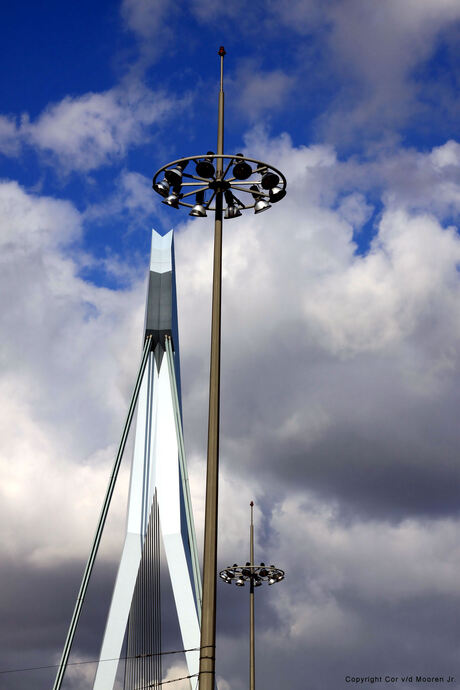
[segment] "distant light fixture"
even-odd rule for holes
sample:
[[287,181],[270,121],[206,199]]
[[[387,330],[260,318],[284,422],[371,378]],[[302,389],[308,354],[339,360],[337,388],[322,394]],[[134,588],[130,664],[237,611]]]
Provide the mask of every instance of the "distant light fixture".
[[203,190],[196,193],[196,202],[192,210],[189,215],[193,217],[206,217],[207,215],[206,210],[204,206],[204,200],[205,194],[204,190]]
[[[252,500],[250,503],[251,511],[250,534],[250,560],[243,565],[237,565],[229,566],[224,570],[219,573],[221,579],[228,584],[234,583],[237,587],[242,587],[247,583],[249,584],[250,630],[250,689],[254,690],[255,686],[255,640],[254,607],[255,589],[260,587],[265,583],[272,585],[284,579],[284,571],[278,568],[273,565],[267,566],[262,561],[259,566],[255,564],[254,553],[254,534],[253,511],[254,504]],[[230,570],[234,574],[234,578],[229,577]]]
[[[233,168],[233,176],[238,180],[245,180],[249,178],[253,172],[251,167],[245,160],[241,160],[236,163]],[[243,153],[239,153],[235,155],[243,158]]]

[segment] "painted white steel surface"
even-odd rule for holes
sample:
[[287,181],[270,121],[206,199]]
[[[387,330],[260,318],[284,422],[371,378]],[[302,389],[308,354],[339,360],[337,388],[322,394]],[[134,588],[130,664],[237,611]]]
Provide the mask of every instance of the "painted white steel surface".
[[[188,544],[186,536],[181,534],[181,513],[179,461],[178,454],[179,448],[173,402],[173,392],[177,397],[177,390],[174,378],[170,378],[165,352],[158,372],[153,353],[151,353],[139,394],[134,451],[132,465],[125,541],[111,603],[93,690],[113,690],[119,661],[103,661],[120,657],[148,524],[155,488],[157,488],[161,532],[168,564],[184,649],[198,648],[200,644],[200,629],[194,594],[187,561]],[[172,272],[172,250],[173,230],[162,237],[153,230],[152,235],[150,270],[159,273]],[[186,653],[189,675],[197,674],[199,669],[199,651]],[[198,678],[191,678],[192,690],[198,688]]]
[[93,690],[106,690],[113,688],[119,661],[113,661],[121,656],[122,646],[141,557],[153,497],[155,482],[155,459],[154,444],[155,434],[151,424],[156,424],[156,397],[153,393],[158,378],[153,354],[150,355],[139,394],[135,441],[131,473],[127,522],[127,532],[116,580],[102,645],[100,659],[111,659],[111,661],[103,661],[98,664]]
[[150,261],[150,271],[161,273],[167,272],[173,270],[172,263],[172,254],[171,250],[173,234],[173,230],[171,230],[163,236],[159,235],[153,228],[152,230],[151,256]]
[[125,542],[114,589],[102,647],[98,666],[94,683],[94,690],[106,690],[114,686],[119,662],[118,659],[121,655],[124,635],[131,605],[132,594],[129,596],[134,590],[142,552],[139,536],[131,533],[126,535]]
[[[178,457],[178,447],[171,390],[171,385],[167,363],[165,358],[161,368],[158,383],[158,396],[160,402],[158,406],[157,445],[157,490],[161,530],[181,632],[184,649],[196,649],[200,643],[200,630],[192,586],[181,529],[180,483]],[[185,654],[190,675],[198,673],[199,667],[199,650]],[[192,688],[197,687],[197,678],[192,678]]]
[[[114,685],[119,661],[102,661],[120,657],[139,566],[155,488],[157,489],[161,531],[173,590],[184,649],[197,649],[200,643],[200,629],[181,528],[180,484],[178,456],[178,447],[170,379],[166,356],[164,356],[158,375],[153,353],[151,354],[139,395],[139,403],[130,487],[126,537],[114,590],[93,690],[110,690]],[[185,653],[190,676],[199,672],[199,651]],[[198,687],[197,678],[191,678],[192,690]]]

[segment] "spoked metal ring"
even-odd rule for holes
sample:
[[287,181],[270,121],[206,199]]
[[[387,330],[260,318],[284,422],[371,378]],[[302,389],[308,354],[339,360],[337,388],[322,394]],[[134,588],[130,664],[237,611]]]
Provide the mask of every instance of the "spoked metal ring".
[[[287,184],[285,176],[276,168],[256,159],[237,154],[233,155],[225,154],[220,155],[210,152],[206,155],[190,156],[175,160],[161,167],[153,177],[152,188],[164,197],[164,203],[178,209],[179,205],[202,211],[192,212],[192,215],[205,216],[207,210],[215,211],[215,194],[220,191],[224,194],[227,206],[225,218],[231,218],[242,214],[240,210],[253,209],[258,213],[267,209],[274,203],[285,197]],[[218,177],[214,163],[222,158],[222,175]],[[191,162],[195,163],[195,174],[185,171]],[[239,198],[242,194],[252,196],[250,200],[243,197],[244,201]],[[190,203],[190,197],[195,195],[196,203]]]

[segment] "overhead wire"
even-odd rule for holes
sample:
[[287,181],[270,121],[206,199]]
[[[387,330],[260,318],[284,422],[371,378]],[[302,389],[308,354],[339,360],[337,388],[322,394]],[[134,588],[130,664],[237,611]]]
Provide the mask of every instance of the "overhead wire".
[[[198,651],[213,645],[209,645],[205,646],[188,649],[170,650],[163,652],[140,654],[131,657],[127,656],[113,657],[115,658],[85,660],[74,662],[69,662],[67,666],[74,666],[87,664],[100,663],[132,659],[144,657],[148,657],[165,656],[174,654]],[[52,664],[33,667],[25,667],[13,669],[0,670],[0,675],[12,673],[26,672],[38,670],[42,670],[54,668],[58,668],[59,664]]]
[[[150,684],[148,685],[140,686],[134,690],[145,690],[156,687],[162,685],[179,682],[180,681],[197,677],[201,674],[199,673],[193,674],[177,678],[161,681],[155,685]],[[203,671],[200,673],[213,673],[210,671]]]

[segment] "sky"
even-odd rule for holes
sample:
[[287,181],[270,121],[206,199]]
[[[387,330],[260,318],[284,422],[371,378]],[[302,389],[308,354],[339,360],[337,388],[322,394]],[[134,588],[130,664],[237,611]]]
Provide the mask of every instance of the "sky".
[[[241,152],[280,168],[287,178],[287,196],[267,212],[224,222],[219,568],[248,558],[249,502],[255,501],[256,560],[273,563],[287,571],[284,582],[256,591],[257,685],[295,690],[340,690],[358,685],[347,678],[383,677],[380,686],[404,687],[403,677],[415,676],[455,678],[448,687],[460,688],[458,609],[460,605],[459,335],[460,193],[459,70],[460,6],[457,0],[256,0],[165,2],[134,0],[38,4],[28,1],[5,5],[1,26],[0,195],[0,349],[0,671],[58,663],[123,424],[140,356],[151,228],[175,233],[185,441],[199,545],[203,534],[213,219],[191,219],[184,210],[168,209],[150,187],[154,172],[169,161],[215,149],[220,45],[225,45],[225,153]],[[130,457],[126,457],[72,655],[72,661],[96,659],[123,538]],[[220,690],[244,690],[248,685],[248,595],[219,581],[217,669]],[[0,675],[1,689],[51,688],[55,669]],[[164,571],[164,648],[181,648],[174,610]],[[95,666],[71,666],[63,690],[90,688]],[[184,659],[167,657],[163,667],[165,680],[184,675]]]

